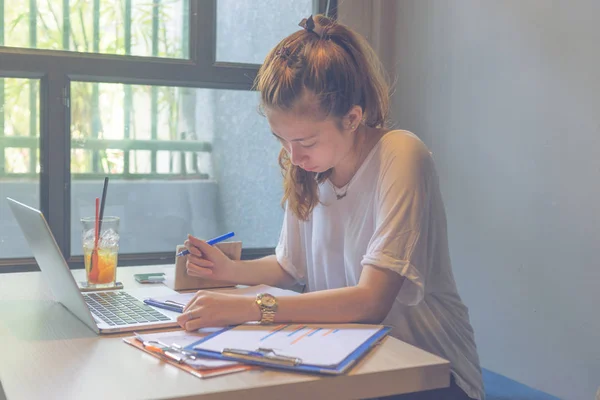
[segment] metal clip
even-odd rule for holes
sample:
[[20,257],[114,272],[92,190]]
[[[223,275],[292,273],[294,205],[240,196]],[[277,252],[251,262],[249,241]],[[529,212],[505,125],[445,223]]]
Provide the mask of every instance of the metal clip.
[[301,358],[279,355],[272,349],[266,348],[259,348],[254,351],[239,349],[225,348],[221,353],[222,355],[244,360],[253,361],[266,361],[281,365],[297,365],[302,362]]
[[185,362],[187,360],[197,360],[194,354],[185,350],[180,346],[176,344],[173,344],[170,346],[157,340],[143,341],[139,335],[136,335],[136,339],[142,342],[144,348],[148,350],[153,352],[162,354],[167,357],[179,363]]

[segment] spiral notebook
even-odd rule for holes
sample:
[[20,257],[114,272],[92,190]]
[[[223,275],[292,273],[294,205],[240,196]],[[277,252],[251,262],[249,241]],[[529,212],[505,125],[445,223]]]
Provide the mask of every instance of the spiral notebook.
[[291,324],[269,325],[244,324],[220,330],[185,347],[186,351],[193,352],[196,356],[241,362],[247,364],[296,371],[334,375],[344,374],[352,368],[355,364],[387,335],[392,328],[380,325],[352,324]]

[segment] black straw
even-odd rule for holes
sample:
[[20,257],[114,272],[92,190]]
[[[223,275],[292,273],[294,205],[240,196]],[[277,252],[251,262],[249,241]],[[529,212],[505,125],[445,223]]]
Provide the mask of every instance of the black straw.
[[103,218],[106,195],[109,177],[105,177],[102,195],[100,206],[99,217],[99,223],[98,234],[100,235],[101,231],[101,227]]

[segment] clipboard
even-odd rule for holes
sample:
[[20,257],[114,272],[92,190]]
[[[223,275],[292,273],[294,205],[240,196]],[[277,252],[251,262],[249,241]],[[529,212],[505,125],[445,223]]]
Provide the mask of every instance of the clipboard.
[[[268,338],[278,334],[282,341],[288,339],[295,342],[308,338],[304,345],[310,345],[310,336],[322,331],[322,337],[334,332],[367,327],[373,331],[365,340],[361,340],[358,345],[354,344],[347,352],[342,359],[327,365],[311,363],[303,359],[302,355],[291,351],[287,354],[283,351],[267,346],[257,346],[253,349],[232,346],[222,347],[220,351],[207,349],[209,342],[217,337],[233,330],[243,328],[253,330],[246,325],[242,325],[227,327],[185,347],[184,349],[201,357],[211,358],[241,362],[245,364],[301,372],[331,375],[341,375],[347,372],[364,356],[375,346],[379,344],[391,331],[391,327],[380,325],[343,324],[287,324],[276,326],[270,326],[271,331],[265,330],[266,325],[253,325],[264,334],[264,338]],[[327,348],[318,347],[319,353],[327,353]],[[333,334],[328,340],[338,340]]]
[[148,350],[141,341],[132,336],[133,337],[128,337],[122,338],[122,341],[144,352],[153,356],[170,365],[180,369],[198,378],[206,378],[240,372],[246,371],[255,368],[251,366],[239,364],[228,366],[214,368],[196,369],[189,365],[181,362],[174,358],[167,355]]

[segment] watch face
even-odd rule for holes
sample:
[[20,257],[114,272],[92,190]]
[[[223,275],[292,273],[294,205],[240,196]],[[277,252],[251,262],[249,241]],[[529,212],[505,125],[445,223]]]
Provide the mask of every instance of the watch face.
[[264,306],[268,307],[272,307],[276,304],[276,300],[272,295],[268,294],[263,294],[261,297],[261,302]]

